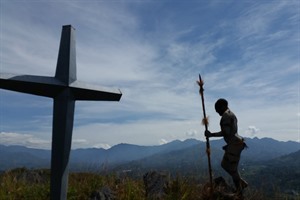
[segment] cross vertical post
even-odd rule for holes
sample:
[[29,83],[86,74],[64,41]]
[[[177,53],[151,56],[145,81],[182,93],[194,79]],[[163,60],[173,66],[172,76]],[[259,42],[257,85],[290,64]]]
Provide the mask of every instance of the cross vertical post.
[[53,125],[52,142],[51,165],[51,199],[66,199],[67,195],[68,177],[68,166],[71,148],[72,138],[72,133],[74,117],[75,101],[72,97],[69,89],[65,89],[63,92],[54,98],[53,117]]
[[[51,161],[51,183],[50,187],[52,200],[57,199],[66,199],[67,195],[68,177],[68,166],[71,148],[73,123],[74,119],[75,99],[70,88],[66,87],[54,97],[53,114],[52,146]],[[76,81],[76,59],[75,36],[75,29],[71,26],[64,26],[61,35],[61,39],[59,49],[55,78],[68,86],[72,82]]]

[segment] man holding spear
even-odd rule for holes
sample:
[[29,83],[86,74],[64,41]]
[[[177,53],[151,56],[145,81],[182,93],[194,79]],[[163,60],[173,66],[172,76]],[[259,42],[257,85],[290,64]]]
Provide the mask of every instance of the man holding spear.
[[204,117],[202,122],[205,126],[205,134],[207,142],[206,141],[207,147],[207,152],[209,165],[210,181],[212,187],[212,173],[210,159],[210,152],[209,137],[223,137],[227,145],[224,146],[223,149],[225,152],[222,161],[221,165],[224,170],[229,174],[230,174],[236,187],[236,192],[238,195],[242,194],[243,189],[247,187],[248,183],[240,177],[238,170],[238,166],[242,150],[248,146],[244,143],[244,139],[238,135],[237,119],[234,113],[228,108],[228,104],[227,100],[223,99],[219,99],[215,104],[215,110],[221,117],[220,123],[221,131],[212,133],[208,130],[208,120],[206,117],[204,101],[204,91],[203,87],[204,83],[199,73],[199,81],[197,81],[200,88],[199,92],[202,98],[202,105]]
[[237,119],[234,113],[228,108],[228,104],[227,100],[223,99],[218,99],[215,104],[215,110],[221,117],[220,123],[221,131],[213,133],[207,130],[205,132],[205,137],[223,137],[227,145],[224,146],[223,149],[225,152],[221,164],[222,168],[229,174],[230,174],[232,178],[235,185],[237,194],[241,194],[244,188],[248,186],[247,182],[241,178],[238,170],[238,166],[240,158],[241,153],[244,148],[247,147],[242,137],[238,135],[237,130],[238,132]]

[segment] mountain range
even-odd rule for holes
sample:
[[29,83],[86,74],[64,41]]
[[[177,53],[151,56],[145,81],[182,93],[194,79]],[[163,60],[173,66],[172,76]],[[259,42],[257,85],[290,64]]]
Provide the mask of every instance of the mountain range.
[[[194,179],[201,183],[207,182],[208,178],[208,168],[205,142],[193,139],[182,141],[176,140],[166,144],[155,146],[142,146],[122,143],[114,146],[109,149],[96,148],[78,149],[71,151],[70,160],[70,170],[74,172],[93,172],[105,174],[113,173],[119,176],[131,177],[140,179],[145,173],[153,170],[166,172],[172,176],[182,176]],[[256,138],[245,138],[248,148],[243,151],[240,162],[240,172],[243,178],[247,180],[250,186],[270,194],[277,193],[283,193],[289,195],[293,198],[298,198],[300,194],[300,143],[291,141],[285,142],[279,141],[269,138],[264,138],[260,139]],[[21,146],[10,146],[0,145],[0,173],[11,169],[24,167],[29,169],[42,168],[50,169],[51,151],[49,150],[33,149]],[[230,181],[230,177],[224,171],[220,166],[223,154],[222,146],[226,145],[222,139],[210,141],[211,147],[211,161],[213,177],[223,176]]]
[[[70,160],[70,166],[71,170],[98,170],[123,169],[134,166],[140,169],[144,167],[147,169],[164,168],[164,166],[170,166],[179,167],[184,163],[197,166],[199,165],[207,166],[203,163],[207,162],[205,150],[205,142],[193,139],[182,141],[176,140],[166,144],[155,146],[142,146],[122,143],[114,146],[109,149],[96,148],[78,149],[71,151]],[[51,150],[34,149],[21,146],[10,146],[0,145],[0,170],[6,170],[19,167],[36,168],[50,168]],[[300,150],[300,143],[291,141],[285,142],[278,141],[270,138],[264,138],[260,139],[256,138],[251,139],[247,137],[246,142],[249,148],[243,152],[241,163],[246,164],[251,163],[255,163],[274,159]],[[211,154],[213,166],[219,165],[223,152],[221,147],[225,144],[223,140],[211,140]]]

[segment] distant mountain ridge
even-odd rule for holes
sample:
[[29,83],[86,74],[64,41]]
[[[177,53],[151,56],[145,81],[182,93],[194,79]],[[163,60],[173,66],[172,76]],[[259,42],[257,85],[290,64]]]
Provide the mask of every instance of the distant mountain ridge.
[[[76,149],[71,151],[70,160],[70,169],[75,168],[80,170],[80,166],[83,169],[99,167],[103,165],[113,165],[121,163],[139,159],[161,152],[166,152],[184,148],[199,143],[200,141],[192,139],[187,140],[183,141],[176,140],[166,144],[154,146],[144,146],[129,144],[122,143],[114,146],[109,149],[98,148]],[[10,146],[0,145],[0,170],[5,170],[19,167],[36,168],[50,168],[51,150],[46,150],[29,148],[22,146]]]
[[[166,170],[170,171],[174,174],[178,173],[188,175],[189,173],[193,174],[196,170],[200,173],[204,171],[206,172],[207,165],[206,146],[204,142],[199,142],[198,144],[179,150],[157,154],[138,160],[131,161],[118,166],[113,170],[118,171],[130,169],[140,174],[153,169]],[[261,139],[255,138],[253,139],[247,138],[246,141],[248,148],[243,151],[240,163],[244,167],[255,165],[261,165],[261,163],[268,163],[275,159],[279,159],[296,151],[300,151],[300,143],[294,142],[280,142],[270,138],[265,138]],[[224,140],[215,140],[211,141],[211,160],[212,168],[216,171],[223,171],[220,166],[224,151],[222,150],[222,146],[225,145]],[[294,155],[299,157],[299,154]]]
[[[136,162],[145,164],[147,162],[156,167],[158,163],[153,161],[162,159],[166,161],[168,160],[175,167],[181,163],[185,162],[188,163],[197,158],[205,159],[205,142],[194,139],[187,139],[189,140],[182,141],[176,140],[166,144],[155,146],[144,146],[128,144],[118,144],[107,150],[100,148],[77,149],[71,151],[70,162],[70,169],[81,170],[92,168],[110,168]],[[19,167],[36,168],[50,168],[51,151],[49,150],[33,149],[20,146],[8,146],[0,145],[0,170],[5,170]],[[300,150],[300,143],[294,142],[282,142],[267,138],[260,139],[256,138],[251,139],[247,138],[246,141],[249,147],[249,149],[243,152],[244,161],[252,162],[274,159],[284,155],[292,153]],[[214,161],[218,164],[223,152],[221,148],[225,144],[223,140],[211,140],[211,148]]]
[[273,191],[275,185],[277,190],[284,193],[286,193],[298,196],[290,199],[299,199],[300,195],[300,150],[297,151],[286,155],[281,156],[265,162],[261,162],[251,166],[247,168],[248,173],[252,174],[248,176],[247,179],[251,184],[256,185],[257,188],[262,188],[266,191]]

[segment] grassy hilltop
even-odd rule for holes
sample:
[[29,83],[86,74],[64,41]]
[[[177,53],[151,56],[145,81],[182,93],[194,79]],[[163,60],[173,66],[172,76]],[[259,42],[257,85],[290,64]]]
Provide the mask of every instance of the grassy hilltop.
[[[207,159],[204,149],[204,143],[194,140],[187,140],[182,142],[176,141],[165,145],[149,147],[125,144],[117,145],[109,150],[97,149],[87,149],[75,150],[71,160],[68,189],[68,199],[80,200],[89,199],[92,193],[104,187],[108,187],[113,193],[117,200],[124,200],[145,199],[146,191],[143,179],[144,174],[153,170],[169,174],[169,183],[166,192],[165,199],[176,200],[188,200],[207,199],[208,194],[207,185],[208,178]],[[240,171],[243,178],[248,181],[249,186],[245,191],[245,199],[252,200],[283,199],[300,200],[300,156],[299,143],[291,142],[280,142],[270,139],[254,139],[247,139],[248,148],[243,154],[240,166]],[[32,149],[16,146],[7,147],[0,145],[0,159],[1,163],[0,174],[0,200],[48,200],[50,195],[50,170],[45,168],[45,160],[50,164],[50,151]],[[219,149],[222,141],[212,141],[212,150],[213,156],[212,165],[214,177],[223,176],[229,184],[231,179],[220,167],[223,152]],[[108,162],[93,162],[100,158],[110,158]],[[25,166],[28,168],[16,168],[20,166]],[[120,162],[114,164],[113,159]],[[18,162],[19,157],[23,163]],[[37,162],[41,164],[32,165]],[[216,199],[225,199],[219,197]]]
[[[135,178],[126,175],[87,173],[70,173],[69,177],[68,198],[70,200],[80,200],[89,199],[94,191],[96,191],[105,186],[110,188],[113,192],[116,198],[122,200],[140,200],[145,199],[145,189],[142,176],[135,176]],[[1,186],[0,191],[0,200],[17,200],[21,199],[26,200],[46,200],[50,198],[50,170],[28,170],[24,168],[19,168],[0,174],[0,181]],[[182,177],[178,175],[170,179],[170,184],[166,192],[165,200],[203,200],[208,199],[208,191],[205,181],[201,182],[191,177]],[[295,199],[285,195],[283,195],[278,191],[269,196],[261,190],[250,187],[244,192],[245,199],[251,200],[280,199]],[[225,199],[220,197],[219,199]]]

